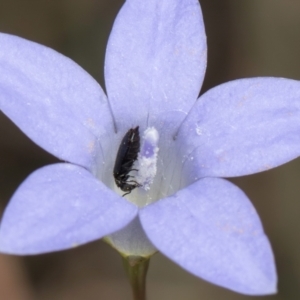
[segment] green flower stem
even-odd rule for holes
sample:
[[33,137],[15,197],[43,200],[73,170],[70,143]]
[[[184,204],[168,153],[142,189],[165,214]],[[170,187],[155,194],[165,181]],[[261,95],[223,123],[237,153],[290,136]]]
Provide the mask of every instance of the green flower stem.
[[126,257],[122,257],[123,261],[123,264],[129,279],[132,288],[133,296],[133,300],[146,300],[146,277],[149,265],[150,260],[149,256],[148,258],[137,256],[128,256]]

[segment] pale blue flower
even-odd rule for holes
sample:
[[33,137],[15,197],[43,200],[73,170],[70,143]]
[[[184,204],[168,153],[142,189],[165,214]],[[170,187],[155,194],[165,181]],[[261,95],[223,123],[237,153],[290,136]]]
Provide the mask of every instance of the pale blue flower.
[[[27,135],[37,144],[65,162],[44,167],[36,171],[25,180],[14,194],[3,216],[0,234],[0,250],[5,253],[27,255],[67,249],[103,237],[124,255],[149,256],[158,250],[190,272],[213,283],[241,293],[253,295],[274,293],[276,289],[276,272],[272,251],[256,211],[244,193],[229,181],[220,178],[246,175],[270,169],[298,157],[300,153],[300,82],[279,78],[257,78],[237,80],[212,88],[197,100],[206,67],[206,37],[198,0],[127,0],[116,19],[107,47],[105,66],[106,96],[99,84],[74,62],[51,49],[12,35],[0,34],[0,109]],[[157,171],[149,190],[138,187],[124,198],[114,182],[113,169],[120,142],[127,131],[139,125],[141,136],[148,127],[154,127],[159,134],[157,160]]]

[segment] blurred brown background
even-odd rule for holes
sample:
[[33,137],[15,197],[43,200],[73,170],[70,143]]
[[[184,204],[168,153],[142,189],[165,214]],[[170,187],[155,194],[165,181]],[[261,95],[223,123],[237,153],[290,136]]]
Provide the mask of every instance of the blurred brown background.
[[[202,92],[220,83],[237,78],[256,76],[276,76],[300,79],[300,0],[200,0],[204,16],[208,39],[208,71]],[[72,250],[30,257],[19,257],[0,255],[0,300],[94,300],[98,299],[131,300],[131,293],[118,254],[103,242],[99,241]],[[123,2],[119,0],[0,0],[0,31],[18,35],[51,47],[71,58],[93,75],[103,85],[103,65],[106,42],[114,19]],[[279,277],[279,294],[267,297],[271,300],[300,300],[300,158],[282,167],[263,173],[232,180],[246,192],[258,210],[275,252]],[[13,124],[0,113],[0,209],[3,210],[12,193],[28,174],[39,167],[57,160],[40,149],[24,136]],[[205,282],[189,274],[158,253],[151,260],[148,278],[148,291],[149,299],[196,300],[224,299],[239,300],[251,298],[228,291]]]

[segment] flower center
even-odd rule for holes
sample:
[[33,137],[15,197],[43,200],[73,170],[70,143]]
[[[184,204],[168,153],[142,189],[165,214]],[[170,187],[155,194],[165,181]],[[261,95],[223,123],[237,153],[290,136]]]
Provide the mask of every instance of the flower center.
[[128,200],[140,206],[143,206],[154,201],[150,189],[157,172],[157,161],[159,148],[158,147],[159,135],[157,130],[153,127],[147,128],[141,138],[140,135],[139,127],[131,129],[126,133],[121,142],[116,157],[113,173],[116,186],[124,192],[122,196],[126,196]]
[[182,166],[181,161],[176,153],[176,146],[173,140],[162,131],[162,137],[155,127],[149,127],[142,132],[139,127],[135,127],[128,130],[125,134],[118,133],[111,142],[106,144],[107,148],[103,148],[104,160],[98,170],[96,176],[111,189],[118,194],[125,197],[129,201],[141,207],[149,204],[176,192],[182,185]]

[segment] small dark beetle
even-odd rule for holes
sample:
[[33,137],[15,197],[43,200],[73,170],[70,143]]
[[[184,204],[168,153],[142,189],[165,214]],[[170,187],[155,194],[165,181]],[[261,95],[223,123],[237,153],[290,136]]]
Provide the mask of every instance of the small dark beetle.
[[133,170],[138,171],[132,167],[137,158],[138,154],[140,150],[140,143],[139,126],[135,127],[137,128],[133,128],[128,131],[123,138],[117,153],[116,159],[113,172],[116,184],[121,190],[127,192],[123,196],[131,193],[131,191],[137,187],[142,186],[134,180],[129,180],[131,176],[128,174]]

